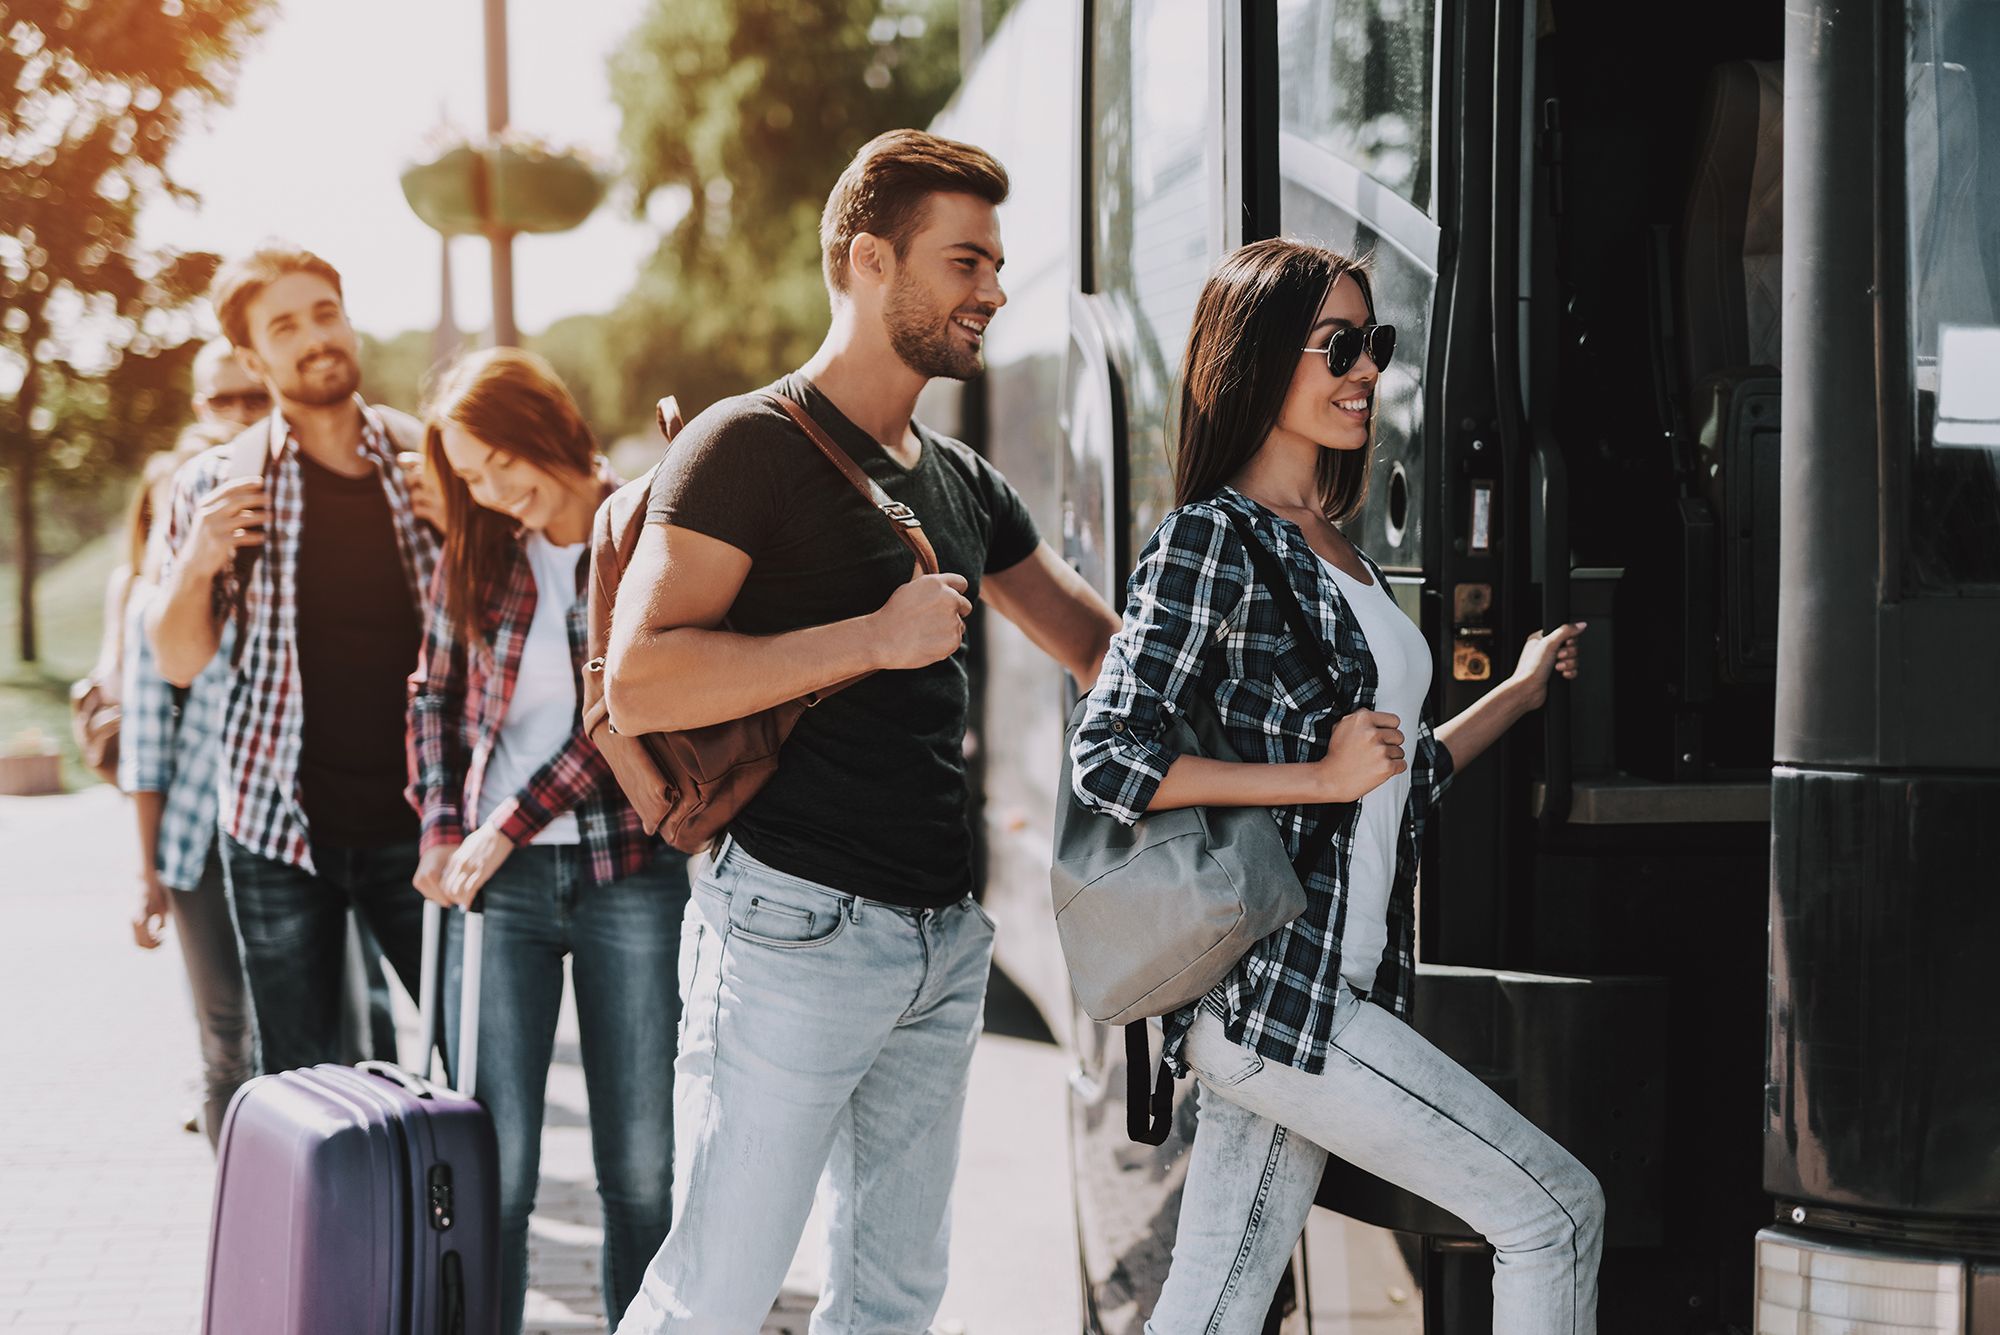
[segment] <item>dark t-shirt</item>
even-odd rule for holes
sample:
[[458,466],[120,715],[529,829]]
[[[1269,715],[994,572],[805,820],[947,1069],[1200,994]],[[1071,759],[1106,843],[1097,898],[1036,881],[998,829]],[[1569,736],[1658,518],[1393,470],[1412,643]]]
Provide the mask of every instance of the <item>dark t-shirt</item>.
[[379,847],[418,836],[418,820],[403,794],[407,778],[405,739],[407,680],[416,665],[421,633],[380,476],[373,470],[358,478],[346,478],[301,455],[304,505],[296,572],[297,642],[303,700],[303,734],[299,776],[302,800],[313,842],[348,847]]
[[[963,741],[969,700],[964,646],[951,657],[918,670],[881,672],[807,710],[786,742],[775,775],[734,821],[730,831],[752,856],[782,871],[859,896],[924,908],[954,902],[971,890],[971,849]],[[768,636],[873,613],[912,575],[913,557],[885,519],[840,475],[781,408],[759,394],[724,400],[695,418],[672,444],[652,486],[648,518],[714,537],[750,555],[753,564],[727,619],[731,630]],[[888,495],[914,509],[945,573],[964,575],[977,599],[981,575],[1007,569],[1032,554],[1040,540],[1025,505],[1004,477],[967,447],[917,425],[922,451],[916,467],[906,470],[803,377],[794,373],[771,387],[797,401]]]

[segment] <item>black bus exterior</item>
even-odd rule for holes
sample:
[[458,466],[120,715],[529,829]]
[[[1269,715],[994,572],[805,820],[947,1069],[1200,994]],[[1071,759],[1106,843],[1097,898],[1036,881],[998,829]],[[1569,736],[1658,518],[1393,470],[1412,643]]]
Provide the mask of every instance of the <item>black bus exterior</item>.
[[[2000,0],[1870,0],[1842,5],[1694,0],[1667,9],[1564,0],[1018,0],[936,128],[994,150],[1016,182],[1004,214],[1010,305],[988,332],[986,376],[923,405],[1001,465],[1075,564],[1116,603],[1133,554],[1170,505],[1168,404],[1194,298],[1217,257],[1245,240],[1288,234],[1371,256],[1380,318],[1400,327],[1398,362],[1381,384],[1369,502],[1350,535],[1379,562],[1437,653],[1431,710],[1448,718],[1502,678],[1530,629],[1588,619],[1587,675],[1456,783],[1426,838],[1416,1024],[1585,1160],[1608,1193],[1600,1330],[1623,1332],[2000,1332],[2000,1007],[1984,968],[2000,941],[2000,239]],[[1155,1150],[1125,1140],[1120,1047],[1073,1008],[1048,906],[1046,872],[1067,684],[1006,623],[977,629],[976,749],[986,902],[1001,924],[1000,960],[1078,1059],[1071,1099],[1079,1252],[1089,1330],[1137,1333],[1165,1275],[1196,1106],[1183,1085],[1173,1140]],[[1266,1330],[1470,1335],[1490,1329],[1489,1252],[1459,1220],[1336,1162]]]

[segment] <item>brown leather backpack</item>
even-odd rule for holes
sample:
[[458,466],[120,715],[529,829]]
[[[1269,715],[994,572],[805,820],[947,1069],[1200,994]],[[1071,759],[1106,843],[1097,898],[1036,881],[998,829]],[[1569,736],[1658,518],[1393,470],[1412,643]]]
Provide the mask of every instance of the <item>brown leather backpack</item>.
[[[588,605],[588,661],[582,676],[582,720],[587,734],[599,748],[649,833],[657,833],[669,844],[691,854],[706,847],[774,774],[781,746],[805,710],[870,674],[865,674],[742,718],[685,730],[632,736],[619,733],[610,724],[605,688],[605,665],[617,588],[643,531],[654,468],[620,488],[599,507],[593,527]],[[910,507],[892,500],[791,399],[771,394],[847,481],[883,514],[915,556],[919,574],[937,574],[936,556]],[[683,424],[676,401],[671,397],[660,400],[656,414],[661,432],[670,443]]]

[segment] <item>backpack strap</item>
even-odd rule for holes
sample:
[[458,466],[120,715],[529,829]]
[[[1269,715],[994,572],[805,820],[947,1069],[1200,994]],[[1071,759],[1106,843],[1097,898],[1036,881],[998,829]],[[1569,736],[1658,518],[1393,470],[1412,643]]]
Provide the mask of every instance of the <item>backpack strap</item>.
[[889,497],[880,484],[867,476],[846,452],[839,447],[799,403],[781,394],[767,391],[765,396],[785,411],[850,485],[889,520],[899,537],[912,552],[923,574],[938,574],[939,570],[936,554],[922,529],[921,522],[910,507]]
[[[1260,582],[1265,586],[1293,634],[1328,679],[1329,689],[1337,689],[1337,681],[1318,631],[1305,616],[1280,561],[1257,536],[1248,520],[1231,510],[1224,510],[1247,549]],[[1292,864],[1303,882],[1356,805],[1354,802],[1326,804],[1319,823],[1308,832]]]
[[1136,1143],[1158,1146],[1166,1141],[1172,1126],[1174,1079],[1164,1060],[1160,1061],[1149,1093],[1148,1078],[1154,1067],[1150,1053],[1149,1021],[1142,1019],[1125,1024],[1127,1119],[1127,1137]]

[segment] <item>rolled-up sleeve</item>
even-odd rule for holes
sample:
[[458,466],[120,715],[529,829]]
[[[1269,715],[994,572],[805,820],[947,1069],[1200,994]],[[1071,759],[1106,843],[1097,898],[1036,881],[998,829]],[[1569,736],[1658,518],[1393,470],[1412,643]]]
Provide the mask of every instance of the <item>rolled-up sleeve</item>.
[[1143,816],[1177,754],[1165,732],[1200,687],[1203,657],[1241,613],[1250,582],[1247,555],[1227,519],[1207,505],[1194,505],[1171,512],[1143,551],[1131,578],[1123,625],[1110,644],[1103,667],[1070,742],[1074,792],[1081,803],[1130,825]]
[[421,818],[420,847],[425,853],[438,846],[462,842],[465,836],[461,802],[468,758],[459,731],[468,703],[466,650],[458,638],[445,595],[446,574],[441,564],[432,580],[425,637],[416,669],[409,679],[406,739],[409,782],[405,795]]
[[1431,811],[1449,788],[1454,772],[1454,760],[1448,747],[1438,741],[1430,724],[1420,720],[1415,749],[1411,789],[1411,812],[1419,837]]

